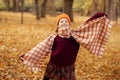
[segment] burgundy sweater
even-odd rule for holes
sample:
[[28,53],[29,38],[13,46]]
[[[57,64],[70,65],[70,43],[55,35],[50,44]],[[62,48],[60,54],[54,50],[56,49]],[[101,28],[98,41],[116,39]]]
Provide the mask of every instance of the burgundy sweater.
[[54,64],[62,66],[70,65],[74,63],[75,63],[77,54],[79,49],[79,45],[80,46],[72,36],[69,38],[62,38],[57,35],[55,39],[54,40],[52,51],[50,61]]

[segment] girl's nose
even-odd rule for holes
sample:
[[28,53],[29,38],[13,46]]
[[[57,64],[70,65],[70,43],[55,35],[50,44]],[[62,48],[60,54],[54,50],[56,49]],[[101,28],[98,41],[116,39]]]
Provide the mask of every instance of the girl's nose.
[[63,23],[64,25],[66,24],[64,23]]
[[64,26],[67,24],[63,23],[63,27]]

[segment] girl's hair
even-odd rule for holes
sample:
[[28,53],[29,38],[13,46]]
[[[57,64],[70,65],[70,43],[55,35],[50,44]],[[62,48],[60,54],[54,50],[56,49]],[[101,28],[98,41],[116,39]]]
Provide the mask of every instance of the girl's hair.
[[56,30],[55,32],[58,32],[58,26]]

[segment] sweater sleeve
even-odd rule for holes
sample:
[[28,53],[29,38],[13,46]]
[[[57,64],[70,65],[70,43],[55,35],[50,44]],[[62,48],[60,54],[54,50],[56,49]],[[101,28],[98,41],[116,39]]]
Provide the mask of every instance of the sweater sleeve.
[[43,68],[45,64],[44,65],[46,57],[48,54],[49,53],[51,53],[52,48],[55,36],[57,35],[55,34],[54,34],[50,36],[43,41],[41,42],[32,49],[27,53],[21,56],[20,57],[20,58],[23,62],[25,65],[29,66],[30,69],[32,69],[32,71],[40,71],[41,69],[42,68]]
[[106,18],[106,16],[102,16],[104,17],[100,17],[92,20],[79,26],[77,29],[73,30],[72,36],[76,39],[76,41],[84,47],[90,52],[96,55],[101,56],[103,54],[104,50],[104,48],[106,44],[108,41],[108,40],[110,33],[110,29],[112,26],[112,24],[109,19]]

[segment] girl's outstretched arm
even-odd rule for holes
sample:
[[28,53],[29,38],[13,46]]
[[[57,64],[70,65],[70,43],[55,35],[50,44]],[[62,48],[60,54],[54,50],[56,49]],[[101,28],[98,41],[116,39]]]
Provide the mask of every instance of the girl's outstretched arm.
[[76,41],[84,47],[90,52],[98,56],[101,56],[103,54],[104,50],[104,48],[108,40],[110,33],[110,28],[112,27],[112,23],[111,22],[106,16],[104,13],[99,13],[97,14],[96,14],[89,19],[83,24],[78,27],[77,29],[73,30],[72,35],[76,40]]
[[30,66],[28,67],[34,71],[40,71],[43,66],[44,68],[44,63],[47,55],[49,54],[47,53],[51,53],[52,48],[54,39],[56,36],[56,34],[54,34],[48,37],[48,38],[41,42],[27,53],[20,56],[20,58],[24,63],[25,65]]

